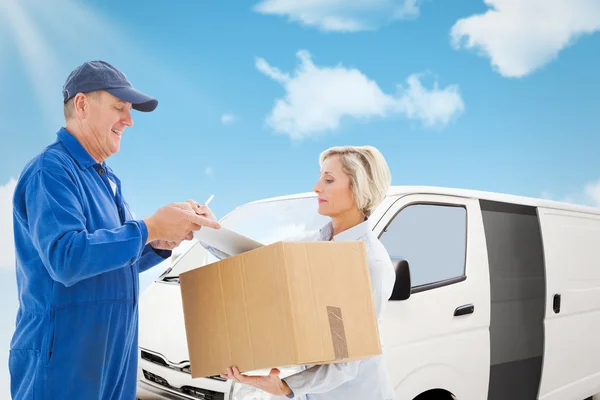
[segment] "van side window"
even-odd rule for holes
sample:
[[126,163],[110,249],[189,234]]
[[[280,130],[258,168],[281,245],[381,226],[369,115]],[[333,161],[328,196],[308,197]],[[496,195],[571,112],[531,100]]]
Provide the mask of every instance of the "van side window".
[[393,262],[404,260],[408,261],[413,293],[446,284],[454,283],[452,279],[464,277],[465,271],[466,243],[466,227],[467,217],[466,210],[463,206],[428,204],[413,204],[405,207],[395,216],[379,238],[386,248]]

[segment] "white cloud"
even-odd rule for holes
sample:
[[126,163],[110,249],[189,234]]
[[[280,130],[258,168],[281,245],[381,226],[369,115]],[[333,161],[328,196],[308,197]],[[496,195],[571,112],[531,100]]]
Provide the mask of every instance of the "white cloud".
[[287,16],[290,21],[298,22],[306,26],[316,27],[324,31],[351,32],[373,30],[393,20],[418,17],[419,13],[419,4],[423,0],[287,0],[264,0],[254,6],[254,11],[263,14],[268,14],[282,16]]
[[229,125],[235,122],[236,120],[236,116],[230,113],[225,113],[227,114],[223,114],[221,118],[221,121],[223,125]]
[[560,198],[554,196],[548,192],[543,192],[541,195],[542,198],[547,199],[556,200],[564,202],[589,206],[600,207],[600,179],[593,181],[591,181],[583,185],[582,189],[565,195]]
[[13,223],[12,200],[17,181],[11,178],[8,183],[0,187],[0,270],[14,270],[15,266],[15,252],[13,232]]
[[422,120],[424,124],[429,127],[437,125],[447,125],[457,115],[463,112],[465,107],[457,85],[451,85],[442,90],[439,89],[437,81],[434,83],[433,88],[429,90],[423,87],[419,78],[424,74],[413,74],[407,78],[408,88],[401,91],[401,96],[397,99],[398,109],[405,114],[409,118]]
[[600,30],[600,0],[483,0],[491,8],[487,12],[458,20],[452,28],[450,34],[454,48],[476,49],[481,55],[489,57],[494,68],[502,75],[508,77],[522,77],[538,69],[557,57],[559,52],[566,47],[573,44],[580,36]]
[[213,167],[209,166],[207,166],[204,171],[205,175],[210,178],[212,178],[214,176],[214,172]]
[[398,85],[398,92],[394,95],[384,93],[377,83],[356,69],[339,65],[334,67],[320,67],[315,65],[306,50],[296,52],[300,62],[293,77],[270,65],[263,58],[257,58],[256,65],[257,69],[283,86],[286,92],[284,99],[277,99],[273,108],[267,119],[267,124],[277,132],[287,134],[293,139],[300,139],[338,129],[342,118],[347,117],[366,119],[374,117],[384,118],[393,115],[403,115],[407,118],[421,120],[426,127],[443,126],[464,111],[464,104],[457,85],[452,85],[440,90],[436,82],[432,89],[425,88],[421,83],[422,74],[413,74],[407,78],[407,88]]
[[589,199],[590,203],[596,206],[600,206],[600,179],[594,182],[591,182],[585,185],[584,192],[585,196]]

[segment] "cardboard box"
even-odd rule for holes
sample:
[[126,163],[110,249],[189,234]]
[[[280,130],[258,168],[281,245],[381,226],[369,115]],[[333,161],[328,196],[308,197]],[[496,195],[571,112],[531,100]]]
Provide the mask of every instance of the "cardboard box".
[[240,254],[181,274],[180,283],[192,378],[211,376],[225,373],[228,366],[237,366],[241,372],[277,367],[306,364],[321,364],[350,361],[381,354],[381,349],[364,243],[360,241],[348,242],[279,242]]

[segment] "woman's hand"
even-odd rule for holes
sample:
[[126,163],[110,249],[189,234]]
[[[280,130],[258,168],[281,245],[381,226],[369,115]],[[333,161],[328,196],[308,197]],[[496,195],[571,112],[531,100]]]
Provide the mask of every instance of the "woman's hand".
[[275,368],[271,369],[269,376],[248,376],[240,373],[237,367],[227,367],[227,374],[221,374],[221,377],[233,380],[236,382],[253,386],[266,392],[275,395],[287,395],[292,393],[292,391],[286,383],[279,378],[280,371]]
[[193,200],[189,200],[187,201],[191,206],[193,211],[197,214],[204,217],[215,221],[217,220],[214,214],[210,209],[209,207],[205,205],[201,205],[195,201]]

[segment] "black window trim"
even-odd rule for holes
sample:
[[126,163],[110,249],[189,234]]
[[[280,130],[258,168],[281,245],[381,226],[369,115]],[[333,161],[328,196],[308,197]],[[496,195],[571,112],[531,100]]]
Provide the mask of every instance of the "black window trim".
[[466,274],[456,277],[425,284],[412,287],[411,294],[414,294],[443,287],[462,282],[467,280]]
[[[452,278],[428,283],[416,286],[412,286],[411,290],[411,294],[419,293],[459,283],[467,280],[466,269],[467,259],[469,224],[469,213],[465,204],[457,204],[440,201],[424,200],[414,200],[405,204],[395,212],[383,228],[377,238],[381,241],[381,236],[385,233],[387,229],[395,219],[397,215],[409,206],[418,205],[429,205],[464,208],[465,212],[465,239],[464,258],[462,274]],[[400,197],[389,206],[388,211],[392,209],[403,197]],[[382,218],[382,220],[385,216],[385,212]]]

